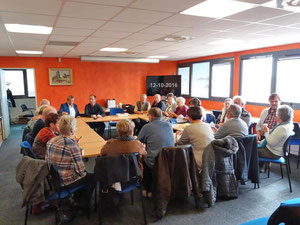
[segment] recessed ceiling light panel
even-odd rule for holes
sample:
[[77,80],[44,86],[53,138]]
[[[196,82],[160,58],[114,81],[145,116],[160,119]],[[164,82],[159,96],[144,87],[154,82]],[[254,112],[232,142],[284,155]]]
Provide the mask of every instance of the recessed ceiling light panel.
[[42,26],[33,25],[15,24],[4,24],[8,32],[23,33],[40,34],[49,34],[51,33],[53,28],[52,27]]
[[118,48],[106,47],[108,48],[104,48],[100,49],[100,51],[115,52],[123,52],[129,50],[125,48]]
[[200,3],[192,7],[181,12],[181,14],[206,17],[215,18],[221,18],[226,17],[258,6],[255,4],[245,2],[241,2],[233,0],[207,0],[205,1]]
[[43,54],[43,51],[35,51],[21,50],[16,50],[16,53],[19,54]]

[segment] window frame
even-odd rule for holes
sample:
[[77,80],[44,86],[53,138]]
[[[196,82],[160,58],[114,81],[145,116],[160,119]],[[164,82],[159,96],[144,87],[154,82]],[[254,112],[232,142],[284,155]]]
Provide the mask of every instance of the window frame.
[[28,98],[32,99],[36,98],[36,96],[32,96],[34,97],[28,95],[28,91],[27,76],[27,69],[22,69],[16,68],[18,69],[13,69],[9,68],[11,69],[2,69],[5,71],[21,71],[23,72],[23,76],[24,90],[25,94],[23,95],[13,95],[15,99],[28,99]]
[[[300,49],[292,49],[288,50],[276,51],[261,53],[255,54],[241,55],[240,57],[240,61],[239,82],[239,94],[242,95],[242,85],[243,73],[242,75],[243,67],[243,60],[247,59],[272,56],[273,60],[272,65],[271,84],[270,91],[272,92],[269,94],[277,92],[276,91],[277,71],[277,64],[279,60],[279,59],[290,58],[294,57],[295,58],[299,58],[300,60]],[[285,104],[291,106],[293,109],[300,110],[300,102],[298,103],[282,101],[281,104]],[[248,102],[247,100],[247,104],[252,105],[269,107],[269,103]]]
[[[213,65],[218,64],[223,64],[228,63],[231,65],[230,76],[230,96],[232,99],[233,93],[233,81],[234,61],[234,57],[225,57],[227,58],[222,58],[207,60],[196,61],[185,63],[181,63],[177,65],[177,71],[178,73],[178,68],[187,67],[191,68],[190,69],[189,80],[189,94],[187,95],[181,95],[186,98],[191,98],[196,97],[202,100],[217,101],[221,101],[223,102],[227,97],[215,97],[211,96],[212,90],[211,91],[212,83],[211,85],[212,79],[212,69]],[[209,62],[209,83],[208,98],[201,97],[197,96],[191,96],[192,80],[193,69],[193,64],[202,63],[206,63],[204,62]]]

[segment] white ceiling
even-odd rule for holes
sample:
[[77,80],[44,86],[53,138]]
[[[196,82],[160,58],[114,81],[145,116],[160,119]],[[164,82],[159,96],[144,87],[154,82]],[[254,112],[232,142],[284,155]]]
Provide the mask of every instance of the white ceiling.
[[[264,7],[260,5],[269,0],[238,0],[258,4],[256,7],[221,19],[183,15],[180,12],[203,1],[204,0],[0,0],[0,56],[24,56],[16,54],[14,50],[43,50],[43,57],[79,57],[83,55],[103,56],[144,57],[155,55],[165,55],[170,57],[166,60],[177,60],[242,50],[300,42],[300,13],[279,9]],[[53,32],[49,35],[10,33],[4,28],[4,23],[12,23],[53,26]],[[191,40],[179,42],[170,42],[162,41],[162,38],[171,35],[192,36]],[[99,49],[104,47],[119,47],[128,48],[129,54],[100,52]],[[75,46],[60,46],[48,45],[49,41],[59,41],[80,42]],[[212,45],[211,43],[222,39],[233,39],[242,41],[237,44]]]

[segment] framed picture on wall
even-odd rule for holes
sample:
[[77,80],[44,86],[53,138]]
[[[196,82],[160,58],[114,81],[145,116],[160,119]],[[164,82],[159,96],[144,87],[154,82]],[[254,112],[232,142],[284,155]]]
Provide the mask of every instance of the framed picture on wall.
[[49,68],[49,79],[50,85],[71,85],[73,84],[73,80],[72,69],[68,68]]

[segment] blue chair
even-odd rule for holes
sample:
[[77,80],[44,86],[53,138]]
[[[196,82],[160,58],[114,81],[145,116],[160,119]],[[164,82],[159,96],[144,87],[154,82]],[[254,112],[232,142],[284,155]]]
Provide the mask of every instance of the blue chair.
[[254,134],[253,130],[254,124],[252,121],[248,129],[249,136],[250,135]]
[[[50,166],[49,174],[48,178],[47,178],[53,192],[55,193],[53,193],[47,197],[47,201],[56,201],[57,212],[61,211],[60,210],[61,204],[61,200],[64,199],[68,198],[73,197],[74,193],[80,190],[80,189],[84,188],[84,185],[79,185],[75,187],[69,188],[64,187],[63,181],[62,180],[55,165],[51,163],[51,168]],[[25,219],[25,223],[23,224],[27,225],[28,214],[31,207],[32,206],[27,205],[26,208]],[[58,219],[56,216],[56,224],[58,224]]]
[[206,122],[209,123],[214,122],[212,123],[216,124],[216,118],[213,114],[207,113],[206,116]]
[[289,144],[289,153],[290,151],[290,146],[293,145],[297,145],[299,146],[297,160],[297,169],[299,169],[300,152],[300,130],[299,123],[295,122],[294,123],[294,130],[293,130],[295,134],[292,137]]
[[290,191],[291,193],[292,191],[292,189],[290,177],[290,166],[288,154],[288,147],[290,140],[292,136],[290,136],[285,142],[283,146],[283,156],[278,159],[273,159],[263,158],[259,157],[259,162],[263,162],[267,163],[268,179],[270,176],[270,163],[273,163],[280,164],[281,174],[282,180],[283,178],[282,164],[283,165],[287,166],[286,167],[287,174],[289,183]]
[[295,223],[294,219],[299,220],[299,216],[293,213],[296,211],[292,210],[290,215],[286,215],[283,211],[284,209],[284,212],[288,212],[289,208],[299,208],[300,206],[300,198],[296,198],[296,199],[287,200],[287,201],[280,203],[280,207],[275,210],[270,217],[265,217],[256,219],[240,224],[241,225],[268,225],[266,224],[275,225],[275,224],[282,225],[286,224],[282,221],[285,219],[281,217],[289,217],[289,219],[293,219],[293,220]]
[[32,147],[28,141],[24,141],[20,143],[20,147],[22,148],[21,152],[22,152],[24,156],[25,156],[25,155],[35,159],[37,159],[37,155],[33,152]]
[[216,119],[218,118],[221,113],[222,115],[222,111],[218,110],[212,110],[212,114],[214,115]]
[[[110,193],[116,193],[120,194],[124,193],[131,192],[131,203],[133,206],[134,202],[133,190],[137,188],[140,189],[140,193],[142,204],[143,212],[144,224],[147,224],[145,205],[143,196],[142,191],[141,172],[138,165],[137,153],[131,153],[129,154],[114,155],[108,156],[103,156],[96,158],[96,162],[94,170],[95,177],[99,184],[99,204],[98,215],[99,225],[103,224],[102,223],[102,208],[104,205],[102,202],[102,197],[106,196]],[[122,191],[117,191],[112,188],[111,185],[118,182],[122,183]],[[123,165],[121,166],[114,167],[114,165]]]
[[[124,113],[124,109],[122,108],[110,108],[110,113],[111,117],[113,115],[115,115],[119,113]],[[109,124],[109,138],[111,138],[111,127],[115,127],[117,123],[118,122],[110,121]]]

